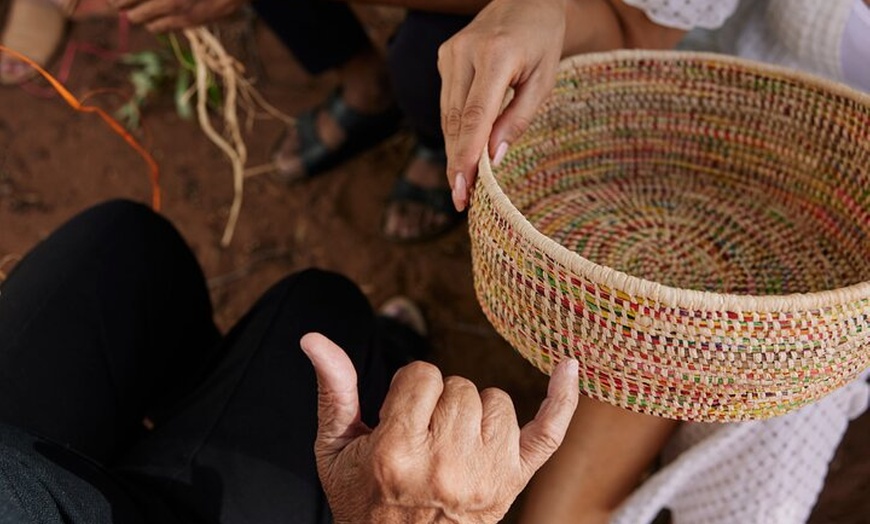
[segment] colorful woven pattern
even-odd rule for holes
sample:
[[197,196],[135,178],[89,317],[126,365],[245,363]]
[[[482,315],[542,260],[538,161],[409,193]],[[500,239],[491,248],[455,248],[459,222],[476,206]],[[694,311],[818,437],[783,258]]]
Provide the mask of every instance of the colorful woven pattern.
[[565,60],[555,90],[520,141],[514,144],[497,170],[483,157],[469,215],[476,293],[487,317],[513,347],[546,373],[565,355],[580,359],[580,389],[590,396],[635,411],[683,420],[720,421],[765,418],[793,410],[837,389],[870,365],[870,97],[807,75],[722,56],[706,54],[622,51]]

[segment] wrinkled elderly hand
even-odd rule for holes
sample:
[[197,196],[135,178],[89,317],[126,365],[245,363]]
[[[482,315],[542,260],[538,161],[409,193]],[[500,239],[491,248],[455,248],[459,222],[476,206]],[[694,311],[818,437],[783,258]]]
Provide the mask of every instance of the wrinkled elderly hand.
[[125,13],[131,22],[139,24],[144,24],[149,31],[157,33],[197,26],[231,14],[248,0],[108,0],[110,5]]
[[[472,187],[477,171],[477,163],[489,138],[489,150],[495,164],[501,160],[509,144],[522,134],[537,108],[553,87],[557,68],[562,55],[566,26],[566,0],[494,0],[468,25],[439,48],[438,66],[442,79],[441,103],[442,125],[448,158],[447,173],[453,192],[454,204],[459,211],[467,206],[468,188]],[[515,95],[503,112],[499,113],[509,88],[514,88]]]
[[471,381],[457,377],[443,378],[435,366],[417,361],[397,371],[380,413],[380,424],[372,430],[361,423],[355,369],[344,351],[320,334],[307,334],[300,343],[315,367],[319,388],[319,425],[315,448],[319,475],[337,523],[449,522],[482,523],[498,522],[534,473],[560,445],[578,400],[577,361],[564,360],[552,375],[547,396],[534,420],[520,430],[510,398],[497,388],[479,392]]

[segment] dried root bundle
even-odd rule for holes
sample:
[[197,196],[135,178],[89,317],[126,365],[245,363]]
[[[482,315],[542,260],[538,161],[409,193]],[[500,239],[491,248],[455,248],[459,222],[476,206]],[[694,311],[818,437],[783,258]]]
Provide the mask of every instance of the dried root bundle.
[[[232,167],[234,196],[229,215],[221,240],[221,245],[225,247],[231,242],[242,207],[245,177],[275,170],[273,163],[246,169],[248,156],[239,121],[239,107],[248,115],[248,129],[259,110],[290,125],[294,119],[282,113],[268,103],[244,75],[244,68],[241,63],[229,54],[216,36],[204,27],[185,30],[183,34],[188,41],[195,61],[195,85],[197,119],[204,133],[229,159]],[[207,108],[209,83],[212,79],[221,87],[223,94],[221,101],[222,131],[215,130]]]

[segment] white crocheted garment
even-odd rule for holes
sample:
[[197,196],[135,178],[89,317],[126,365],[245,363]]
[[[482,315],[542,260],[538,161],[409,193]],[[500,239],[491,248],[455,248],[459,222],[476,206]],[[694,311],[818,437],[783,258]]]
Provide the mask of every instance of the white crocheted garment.
[[[813,404],[788,415],[768,420],[725,424],[684,423],[664,451],[665,466],[640,486],[614,514],[614,524],[641,524],[650,522],[663,508],[670,508],[674,524],[788,524],[806,522],[823,486],[828,467],[850,421],[866,411],[870,397],[869,370],[860,379]],[[858,0],[622,0],[645,11],[651,20],[666,26],[690,31],[680,48],[725,53],[808,71],[870,91],[866,84],[870,68],[868,41],[868,7]],[[843,63],[852,64],[851,75],[843,73]]]
[[722,424],[708,423],[684,423],[664,450],[665,466],[646,481],[623,503],[611,521],[615,524],[642,524],[650,522],[663,508],[670,508],[674,524],[789,524],[806,522],[823,486],[830,462],[850,422],[867,410],[870,388],[866,381],[870,374],[866,372],[863,377],[813,404],[786,415],[768,420]]
[[[628,4],[643,10],[651,20],[665,26],[691,31],[679,46],[684,49],[718,52],[799,69],[839,81],[850,81],[850,75],[844,75],[842,64],[855,61],[856,57],[842,57],[844,50],[855,52],[847,46],[846,31],[847,23],[866,15],[868,8],[861,0],[622,0]],[[859,63],[852,68],[866,69],[870,50],[864,49]],[[866,25],[856,26],[853,22],[852,31],[867,32]],[[852,82],[853,86],[866,89],[870,88]]]
[[621,0],[626,4],[644,11],[648,18],[660,25],[680,29],[687,31],[698,28],[717,29],[721,27],[729,17],[733,15],[739,3],[739,0]]

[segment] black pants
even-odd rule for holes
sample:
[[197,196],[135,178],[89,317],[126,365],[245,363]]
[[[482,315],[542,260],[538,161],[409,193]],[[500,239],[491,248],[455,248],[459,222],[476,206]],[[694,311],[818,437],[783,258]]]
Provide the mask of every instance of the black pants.
[[[113,522],[132,522],[137,509],[142,522],[176,519],[185,522],[329,522],[330,516],[316,473],[312,447],[316,429],[316,385],[313,369],[297,343],[303,334],[313,330],[326,334],[347,351],[357,369],[364,420],[373,425],[393,372],[424,343],[405,327],[375,316],[359,288],[342,276],[317,270],[304,271],[284,279],[267,292],[226,337],[221,337],[212,320],[212,311],[201,270],[183,240],[169,223],[141,205],[120,201],[99,205],[74,218],[34,249],[0,287],[0,430],[0,447],[39,463],[48,472],[33,485],[47,486],[57,504],[75,505],[112,507]],[[157,422],[154,431],[144,430],[142,419],[147,416]],[[70,488],[70,477],[83,481]],[[67,482],[56,489],[51,482]]]
[[[471,21],[471,16],[410,11],[389,44],[388,65],[397,101],[405,115],[412,130],[422,144],[434,149],[442,148],[444,143],[440,123],[440,78],[437,68],[437,53],[439,46]],[[323,0],[257,0],[252,4],[262,19],[276,34],[309,73],[316,74],[338,67],[354,56],[373,46],[363,27],[346,3]]]

